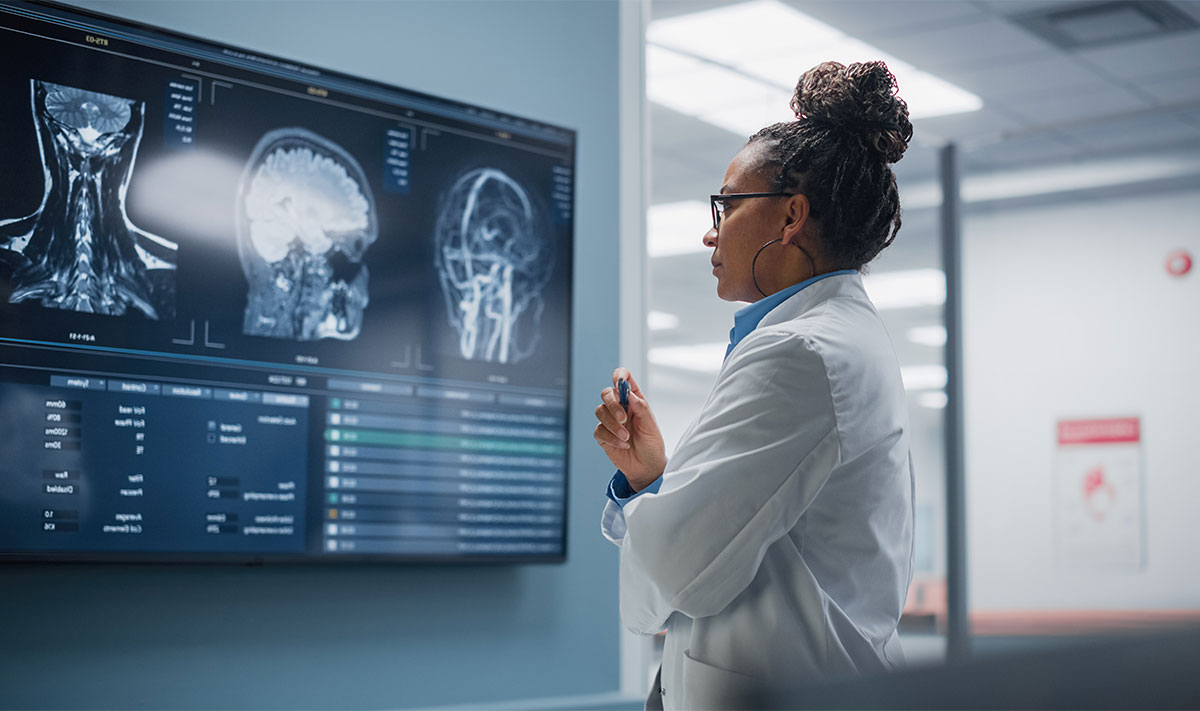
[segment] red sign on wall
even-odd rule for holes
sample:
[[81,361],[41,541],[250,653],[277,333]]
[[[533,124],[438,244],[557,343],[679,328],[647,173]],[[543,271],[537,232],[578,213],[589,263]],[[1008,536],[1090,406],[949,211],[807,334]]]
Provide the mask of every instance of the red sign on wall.
[[1111,571],[1141,569],[1145,560],[1143,533],[1144,507],[1142,489],[1140,420],[1136,417],[1060,420],[1057,424],[1058,445],[1056,498],[1057,510],[1057,560],[1064,567]]
[[1136,443],[1140,441],[1139,418],[1114,418],[1112,419],[1070,420],[1058,421],[1058,445],[1112,443]]

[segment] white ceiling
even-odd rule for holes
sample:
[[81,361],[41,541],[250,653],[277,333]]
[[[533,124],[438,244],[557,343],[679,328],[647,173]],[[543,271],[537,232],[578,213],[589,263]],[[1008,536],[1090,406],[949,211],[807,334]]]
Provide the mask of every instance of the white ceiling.
[[[966,169],[984,171],[1026,162],[1037,156],[1053,161],[1101,156],[1113,149],[1128,150],[1200,143],[1200,30],[1074,51],[1061,49],[1015,23],[1014,18],[1031,11],[1079,5],[1078,0],[783,0],[799,10],[980,96],[985,103],[983,111],[922,120],[916,125],[916,147],[933,148],[952,140],[965,148]],[[654,178],[652,203],[685,199],[680,184],[691,174],[710,175],[709,184],[720,177],[728,160],[746,139],[660,107],[651,107]],[[652,0],[651,20],[737,3],[706,0]],[[895,167],[900,178],[934,175],[936,160],[908,157]],[[1200,20],[1200,0],[1175,0],[1171,5]],[[1025,154],[1014,161],[1011,150]]]
[[[950,141],[960,146],[964,176],[995,174],[1065,164],[1085,165],[1101,159],[1200,152],[1200,30],[1071,51],[1058,47],[1014,20],[1030,12],[1081,5],[1078,0],[782,0],[798,10],[978,95],[985,105],[981,111],[916,121],[914,143],[896,169],[902,195],[929,191],[937,179],[938,149]],[[704,199],[719,186],[727,164],[747,138],[652,103],[649,110],[651,141],[651,204]],[[651,346],[712,342],[724,339],[738,305],[716,300],[706,253],[654,258],[650,261],[650,308],[679,316],[679,327],[651,333]],[[905,223],[896,242],[872,267],[875,272],[939,266],[937,211],[928,206],[905,211]],[[942,322],[939,307],[886,311],[885,317],[902,365],[940,361],[940,350],[908,343],[903,334],[910,327]],[[719,0],[651,0],[651,21],[736,3]],[[698,390],[697,375],[658,365],[650,370],[655,383],[671,397]],[[1146,186],[1162,189],[1197,177],[1177,175],[1168,179],[1144,178]],[[1170,5],[1200,20],[1200,0],[1173,0]],[[696,241],[708,226],[698,223]]]

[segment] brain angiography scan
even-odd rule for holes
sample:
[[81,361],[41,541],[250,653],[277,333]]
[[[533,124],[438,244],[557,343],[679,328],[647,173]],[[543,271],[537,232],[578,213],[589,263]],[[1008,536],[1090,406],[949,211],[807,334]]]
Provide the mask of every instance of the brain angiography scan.
[[174,318],[176,243],[135,228],[126,213],[125,200],[143,130],[145,103],[124,98],[31,79],[31,102],[45,186],[40,207],[29,216],[0,220],[0,262],[10,268],[14,284],[9,303],[38,299],[44,307],[119,316],[131,308],[151,319]]
[[534,208],[524,189],[504,172],[491,168],[473,170],[460,177],[441,199],[436,228],[435,263],[446,300],[450,322],[458,333],[460,353],[466,359],[513,364],[529,356],[536,346],[543,303],[541,293],[550,276],[554,254],[540,215]]
[[375,204],[361,166],[343,148],[304,128],[287,128],[268,132],[254,149],[238,190],[238,251],[249,286],[243,329],[244,334],[307,341],[329,338],[349,340],[358,336],[368,299],[368,271],[363,261],[367,248],[376,240],[378,231]]

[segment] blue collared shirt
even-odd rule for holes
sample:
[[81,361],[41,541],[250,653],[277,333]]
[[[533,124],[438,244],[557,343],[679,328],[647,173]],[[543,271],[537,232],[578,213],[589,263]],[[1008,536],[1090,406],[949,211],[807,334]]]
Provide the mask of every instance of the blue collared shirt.
[[734,326],[730,331],[730,342],[726,352],[726,358],[743,338],[754,330],[761,321],[769,312],[795,294],[807,287],[826,278],[841,275],[855,274],[857,270],[839,270],[816,276],[786,288],[749,305],[736,312],[734,318]]
[[[856,274],[857,270],[838,270],[813,277],[768,296],[741,309],[735,313],[734,326],[730,332],[730,343],[726,352],[726,359],[738,343],[754,330],[764,317],[773,309],[803,289],[823,279],[834,276]],[[623,508],[625,504],[644,493],[657,493],[662,483],[661,476],[640,492],[634,492],[623,472],[618,469],[611,480],[607,490],[607,497]]]
[[662,477],[657,478],[654,482],[639,492],[634,492],[624,473],[618,469],[610,482],[607,492],[608,497],[617,504],[622,507],[631,500],[645,493],[657,493],[662,483]]

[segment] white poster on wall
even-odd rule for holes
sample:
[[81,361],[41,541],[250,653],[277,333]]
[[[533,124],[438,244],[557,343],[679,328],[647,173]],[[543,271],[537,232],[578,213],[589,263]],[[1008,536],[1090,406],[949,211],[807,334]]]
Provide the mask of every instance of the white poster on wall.
[[1141,569],[1144,563],[1144,516],[1140,422],[1138,418],[1059,420],[1056,477],[1056,497],[1057,519],[1056,553],[1059,564],[1066,568],[1104,571],[1133,571]]

